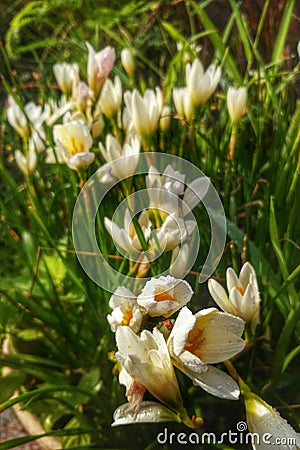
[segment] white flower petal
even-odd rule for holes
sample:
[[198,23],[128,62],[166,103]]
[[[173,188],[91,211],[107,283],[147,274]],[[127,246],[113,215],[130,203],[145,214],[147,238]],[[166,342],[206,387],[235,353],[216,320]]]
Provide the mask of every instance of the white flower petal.
[[[201,359],[207,364],[213,364],[225,361],[225,360],[229,359],[237,354],[242,351],[245,346],[245,342],[243,340],[232,333],[223,330],[213,326],[208,326],[204,330],[202,336],[203,342],[201,343],[200,354]],[[195,350],[196,355],[198,350]]]
[[125,425],[139,423],[166,422],[171,421],[176,422],[180,422],[179,416],[173,412],[168,408],[160,403],[149,401],[143,401],[139,410],[137,413],[129,409],[130,407],[129,403],[124,404],[118,407],[115,411],[113,416],[114,420],[113,427],[121,425]]
[[207,370],[201,373],[197,372],[190,371],[186,369],[181,369],[193,382],[193,384],[200,387],[209,393],[217,397],[225,399],[234,400],[238,400],[240,393],[239,387],[235,381],[229,375],[222,371],[212,366],[207,366]]
[[236,274],[234,270],[230,267],[229,267],[226,272],[226,276],[227,288],[228,292],[230,293],[233,288],[237,286],[239,286],[243,287],[244,285],[240,283],[239,279]]
[[204,197],[206,194],[210,185],[210,181],[208,177],[202,177],[194,180],[189,184],[184,193],[183,202],[189,207],[187,208],[184,204],[183,209],[183,215],[185,216],[188,212],[196,207]]
[[67,162],[68,167],[74,170],[79,170],[86,169],[94,160],[95,156],[96,155],[90,152],[81,152],[83,153],[78,153],[71,157]]
[[209,279],[208,283],[208,287],[210,294],[218,306],[224,311],[231,312],[229,313],[233,312],[233,308],[232,308],[225,290],[217,281],[213,279]]
[[193,328],[196,322],[196,319],[192,312],[186,307],[183,307],[180,311],[176,320],[168,341],[168,346],[170,343],[171,350],[174,355],[178,356],[183,350],[188,338],[189,333]]
[[[254,450],[267,450],[271,447],[281,450],[298,450],[300,447],[300,434],[295,432],[295,431],[284,418],[281,417],[279,413],[262,399],[253,393],[250,393],[245,396],[246,416],[248,426],[251,433],[258,433],[261,442],[253,445]],[[266,443],[265,441],[266,437],[268,438]]]

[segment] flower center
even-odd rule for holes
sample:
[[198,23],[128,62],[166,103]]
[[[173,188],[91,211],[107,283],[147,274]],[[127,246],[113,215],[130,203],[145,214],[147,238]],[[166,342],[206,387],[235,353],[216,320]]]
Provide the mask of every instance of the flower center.
[[71,137],[71,141],[70,152],[72,155],[77,155],[75,154],[84,152],[84,146],[82,142],[76,142],[78,141],[74,138],[76,137]]
[[163,301],[167,301],[169,300],[174,301],[174,299],[170,294],[169,292],[161,292],[163,293],[159,293],[155,295],[155,301],[159,302]]
[[199,348],[201,344],[201,343],[206,339],[202,337],[203,331],[202,329],[198,328],[193,328],[189,333],[187,341],[184,348],[191,353],[196,354],[194,355],[199,356],[198,354],[199,352]]
[[130,309],[126,310],[125,310],[123,314],[123,319],[121,323],[121,326],[128,326],[133,316],[132,310]]
[[236,288],[240,293],[242,296],[243,296],[245,292],[243,288],[242,287],[237,285]]

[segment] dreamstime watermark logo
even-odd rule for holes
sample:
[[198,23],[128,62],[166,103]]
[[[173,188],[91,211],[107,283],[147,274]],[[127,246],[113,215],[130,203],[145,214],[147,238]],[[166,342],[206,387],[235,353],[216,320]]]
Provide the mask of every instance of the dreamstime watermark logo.
[[195,432],[187,433],[181,432],[177,433],[169,431],[167,427],[157,435],[157,442],[161,445],[180,445],[221,444],[237,444],[244,445],[248,444],[257,445],[284,446],[289,446],[296,445],[296,438],[280,437],[275,437],[270,433],[265,433],[261,435],[257,433],[247,431],[247,422],[241,421],[236,424],[236,430],[229,430],[218,435],[213,432],[204,432],[200,434]]
[[[134,173],[137,187],[146,178],[146,182],[139,190],[127,196],[115,209],[113,216],[109,221],[111,234],[118,252],[126,258],[134,262],[150,262],[159,258],[168,248],[170,239],[175,240],[181,249],[184,243],[188,248],[188,257],[186,263],[186,271],[191,270],[199,254],[203,261],[199,280],[200,284],[206,281],[216,268],[224,250],[226,235],[226,219],[221,201],[209,178],[199,169],[188,161],[173,155],[149,152],[140,154],[138,164]],[[104,207],[111,190],[117,189],[120,182],[126,183],[126,179],[121,180],[106,174],[114,174],[114,161],[97,170],[85,184],[78,197],[74,208],[72,225],[74,246],[79,262],[88,276],[99,286],[112,293],[122,284],[131,290],[136,282],[136,278],[119,273],[104,257],[105,242],[100,242],[104,235],[104,229],[99,234],[99,225],[97,217],[98,211],[106,215],[100,208]],[[192,210],[199,205],[205,210],[210,222],[210,247],[207,255],[201,255],[200,244],[201,224],[198,224]],[[165,219],[159,229],[149,229],[141,217],[144,211],[155,210]],[[151,250],[140,248],[139,236],[134,236],[135,227],[133,221],[138,218],[140,228],[143,232]],[[123,157],[117,160],[119,165],[128,166],[131,157]],[[143,285],[151,278],[138,278]],[[157,275],[168,275],[170,268]],[[100,241],[96,238],[100,235]]]

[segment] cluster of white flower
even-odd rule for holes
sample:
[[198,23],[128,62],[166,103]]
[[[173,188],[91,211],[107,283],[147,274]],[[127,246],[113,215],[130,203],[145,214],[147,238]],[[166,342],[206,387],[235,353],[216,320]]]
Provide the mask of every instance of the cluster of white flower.
[[[166,415],[166,407],[170,409],[169,420],[174,420],[174,412],[179,420],[192,427],[183,404],[173,366],[175,366],[192,380],[193,384],[218,397],[235,400],[239,397],[240,391],[237,382],[226,373],[212,365],[223,362],[237,355],[243,350],[245,343],[242,338],[245,322],[251,322],[253,327],[259,320],[260,301],[255,271],[247,262],[243,267],[239,279],[231,268],[227,271],[227,282],[230,293],[230,301],[222,287],[214,280],[210,280],[210,291],[214,299],[224,312],[212,307],[201,310],[195,314],[187,307],[193,295],[192,287],[185,281],[171,276],[154,278],[147,282],[138,296],[124,287],[119,287],[108,302],[113,312],[107,317],[112,330],[116,335],[117,350],[116,357],[122,367],[120,374],[120,383],[125,384],[128,404],[116,410],[114,425],[129,423],[140,418],[139,412],[142,407],[142,421],[158,421],[160,405],[143,403],[143,396],[146,390],[162,403],[162,414]],[[147,317],[156,317],[160,320],[151,332],[147,328]],[[177,317],[172,316],[179,311]]]
[[[246,344],[241,337],[244,329],[244,320],[226,312],[220,312],[215,308],[204,309],[195,314],[186,306],[191,300],[193,292],[191,287],[186,281],[169,276],[150,279],[137,297],[124,287],[118,288],[111,298],[109,304],[113,311],[108,317],[112,331],[116,332],[116,341],[118,349],[116,357],[122,367],[120,374],[120,383],[125,384],[128,404],[117,410],[117,418],[114,425],[129,423],[138,418],[140,409],[142,407],[144,422],[147,415],[148,421],[156,421],[160,404],[155,405],[155,419],[152,414],[152,404],[147,409],[147,404],[143,404],[143,396],[146,390],[164,405],[163,410],[166,415],[166,407],[170,409],[170,417],[175,415],[189,426],[193,426],[184,407],[173,365],[193,380],[193,384],[218,397],[230,399],[237,399],[239,395],[239,388],[236,382],[226,373],[211,365],[222,362],[238,354]],[[158,317],[162,319],[152,331],[146,329],[147,317]],[[177,319],[168,319],[178,311]]]
[[[209,179],[203,176],[195,179],[185,188],[185,176],[168,165],[161,175],[154,166],[150,166],[146,180],[146,190],[148,198],[148,207],[143,209],[138,219],[139,228],[143,234],[143,239],[147,246],[147,254],[142,253],[143,247],[132,220],[132,213],[127,207],[124,212],[122,227],[105,216],[104,223],[107,230],[111,235],[118,250],[130,260],[138,261],[144,277],[150,267],[148,263],[159,257],[162,253],[172,251],[169,273],[180,278],[186,274],[190,255],[190,241],[197,224],[194,218],[189,219],[189,214],[205,195],[209,186]],[[122,160],[114,160],[112,167],[115,174],[133,168],[138,162],[133,156],[130,160],[131,164],[124,165]],[[109,178],[104,168],[105,179]]]
[[[224,399],[237,400],[241,392],[243,394],[249,431],[260,437],[260,444],[252,444],[254,449],[267,449],[271,441],[277,448],[295,450],[300,448],[300,436],[278,412],[257,395],[251,392],[249,388],[237,374],[234,379],[226,373],[213,365],[237,356],[245,348],[245,342],[242,338],[245,324],[249,323],[253,333],[260,317],[260,299],[255,271],[249,262],[243,265],[239,278],[231,267],[227,271],[227,283],[229,298],[221,285],[212,278],[209,282],[209,290],[213,298],[224,312],[219,311],[213,307],[200,310],[195,314],[186,306],[192,298],[193,292],[188,282],[170,276],[154,278],[147,282],[143,290],[136,296],[130,291],[123,287],[118,288],[109,301],[112,312],[107,318],[112,330],[116,335],[117,351],[115,355],[119,365],[119,382],[126,387],[126,395],[128,402],[115,409],[113,426],[123,425],[141,422],[154,422],[169,421],[182,422],[187,426],[192,428],[201,425],[203,419],[194,417],[190,419],[184,405],[174,368],[178,369],[191,379],[194,385],[200,387],[210,394]],[[151,330],[146,329],[148,317],[159,317],[161,321]],[[147,391],[154,397],[155,401],[143,401],[144,395]],[[177,318],[168,319],[178,312]],[[265,435],[269,440],[264,443]]]
[[[123,156],[132,155],[132,164],[126,169],[116,162],[113,174],[107,174],[107,182],[112,175],[119,178],[133,174],[142,142],[146,149],[158,128],[163,132],[169,128],[172,108],[163,102],[163,91],[158,86],[154,90],[148,89],[141,95],[136,88],[123,92],[120,78],[116,75],[113,82],[108,77],[114,65],[116,56],[114,48],[106,47],[97,53],[87,42],[88,56],[85,82],[80,77],[78,63],[56,63],[53,68],[57,84],[62,94],[59,103],[50,98],[43,106],[29,102],[23,109],[13,97],[8,97],[7,118],[10,124],[23,139],[23,151],[15,150],[15,159],[21,171],[27,176],[36,170],[39,154],[43,154],[46,164],[65,163],[68,167],[81,173],[95,160],[94,148],[99,148],[105,160],[111,162]],[[189,121],[194,119],[196,110],[210,98],[216,89],[221,76],[221,68],[211,65],[205,72],[201,60],[195,59],[193,63],[186,63],[186,88],[173,88],[173,97],[176,113]],[[228,90],[227,102],[229,114],[233,123],[239,122],[246,110],[246,88],[235,89],[231,86]],[[135,70],[135,64],[129,49],[122,49],[121,60],[128,76],[132,77]],[[106,133],[105,143],[94,140],[102,137],[105,124],[104,116],[113,125],[114,135]],[[53,144],[46,139],[45,125],[53,130]]]

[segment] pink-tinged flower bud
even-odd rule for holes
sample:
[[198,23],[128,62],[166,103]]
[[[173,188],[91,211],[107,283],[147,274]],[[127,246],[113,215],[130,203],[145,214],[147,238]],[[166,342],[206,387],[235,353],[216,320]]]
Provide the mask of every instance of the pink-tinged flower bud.
[[96,53],[93,47],[87,42],[86,44],[88,49],[89,55],[88,53],[87,73],[88,85],[93,91],[96,97],[97,97],[101,90],[106,79],[109,75],[114,65],[116,57],[115,53],[115,49],[109,46],[106,47],[102,50]]

